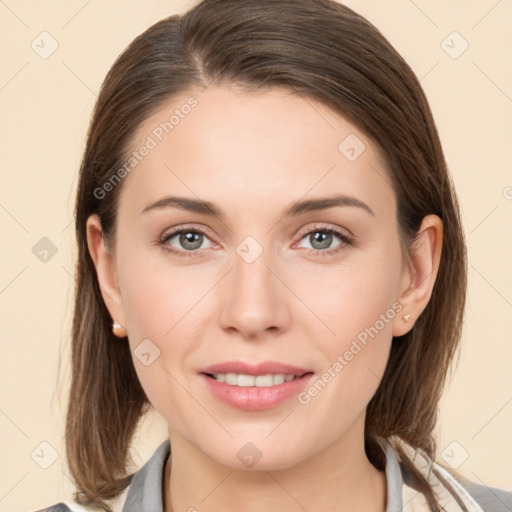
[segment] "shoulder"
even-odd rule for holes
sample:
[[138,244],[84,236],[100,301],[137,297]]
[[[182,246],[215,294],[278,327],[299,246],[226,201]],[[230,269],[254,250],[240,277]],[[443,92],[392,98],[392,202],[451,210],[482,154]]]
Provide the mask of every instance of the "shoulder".
[[[502,489],[475,482],[437,460],[432,461],[422,453],[415,450],[403,443],[403,449],[410,462],[415,468],[429,483],[442,502],[455,502],[459,504],[459,509],[455,506],[454,510],[468,510],[479,512],[512,512],[512,492]],[[400,469],[404,485],[412,481],[407,465],[400,460]]]
[[[117,498],[109,502],[109,506],[113,512],[138,512],[144,508],[143,504],[150,504],[150,509],[158,510],[158,505],[162,499],[162,480],[166,460],[170,453],[170,441],[167,439],[159,444],[147,462],[133,475],[131,482]],[[74,501],[65,500],[46,508],[30,512],[104,512],[97,508],[80,505]]]
[[[65,500],[46,508],[40,509],[30,512],[104,512],[104,510],[96,507],[82,505],[73,500]],[[129,487],[128,487],[115,499],[108,502],[111,512],[122,512],[124,503]]]
[[[512,492],[499,488],[475,482],[463,476],[457,472],[448,468],[443,465],[442,469],[458,482],[457,483],[477,502],[484,512],[512,512]],[[442,466],[437,465],[438,468]]]
[[56,504],[46,508],[35,511],[33,512],[99,512],[99,509],[80,505],[78,503],[66,501],[67,502],[60,502]]
[[54,505],[47,508],[41,509],[34,512],[71,512],[71,510],[68,506],[63,503],[59,503]]

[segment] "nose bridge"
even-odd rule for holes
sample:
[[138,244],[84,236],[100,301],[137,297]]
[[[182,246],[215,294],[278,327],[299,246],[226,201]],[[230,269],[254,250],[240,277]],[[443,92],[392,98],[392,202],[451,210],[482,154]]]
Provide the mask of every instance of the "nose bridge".
[[248,337],[253,337],[270,328],[282,328],[288,317],[287,312],[286,299],[282,285],[270,269],[274,267],[273,251],[262,246],[255,238],[248,236],[236,248],[233,257],[233,267],[229,278],[221,317],[221,321],[224,328],[234,328]]

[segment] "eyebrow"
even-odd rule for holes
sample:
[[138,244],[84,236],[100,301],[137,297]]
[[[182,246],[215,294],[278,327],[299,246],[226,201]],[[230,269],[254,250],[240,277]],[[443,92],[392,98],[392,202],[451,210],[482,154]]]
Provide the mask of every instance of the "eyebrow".
[[[339,195],[329,197],[305,200],[301,200],[294,203],[283,212],[282,217],[294,217],[306,213],[336,207],[350,206],[360,208],[364,210],[373,216],[376,216],[372,209],[364,202],[352,196]],[[221,209],[212,202],[197,199],[174,196],[168,196],[146,206],[142,211],[141,214],[154,210],[166,208],[176,208],[197,213],[211,216],[220,219],[224,219],[224,215]]]

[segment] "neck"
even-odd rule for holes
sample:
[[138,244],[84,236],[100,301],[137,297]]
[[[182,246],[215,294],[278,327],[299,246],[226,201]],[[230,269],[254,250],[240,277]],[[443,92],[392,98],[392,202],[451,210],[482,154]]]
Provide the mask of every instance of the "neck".
[[228,512],[242,509],[249,512],[275,512],[283,510],[317,512],[328,510],[339,512],[361,512],[366,511],[385,512],[387,496],[385,474],[374,467],[365,455],[363,435],[358,443],[351,439],[339,439],[335,444],[289,468],[277,470],[241,470],[230,468],[218,463],[196,449],[177,433],[173,432],[171,438],[172,455],[167,460],[164,482],[164,512],[191,511],[211,512],[221,510]]

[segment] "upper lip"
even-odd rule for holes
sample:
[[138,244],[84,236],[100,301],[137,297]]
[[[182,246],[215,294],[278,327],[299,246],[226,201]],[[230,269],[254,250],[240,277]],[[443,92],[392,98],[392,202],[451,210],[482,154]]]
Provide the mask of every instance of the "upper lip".
[[228,361],[226,362],[216,364],[203,368],[200,373],[216,375],[217,374],[233,373],[250,375],[254,376],[270,374],[291,374],[301,376],[312,371],[310,370],[296,366],[274,361],[267,361],[252,365],[241,361]]

